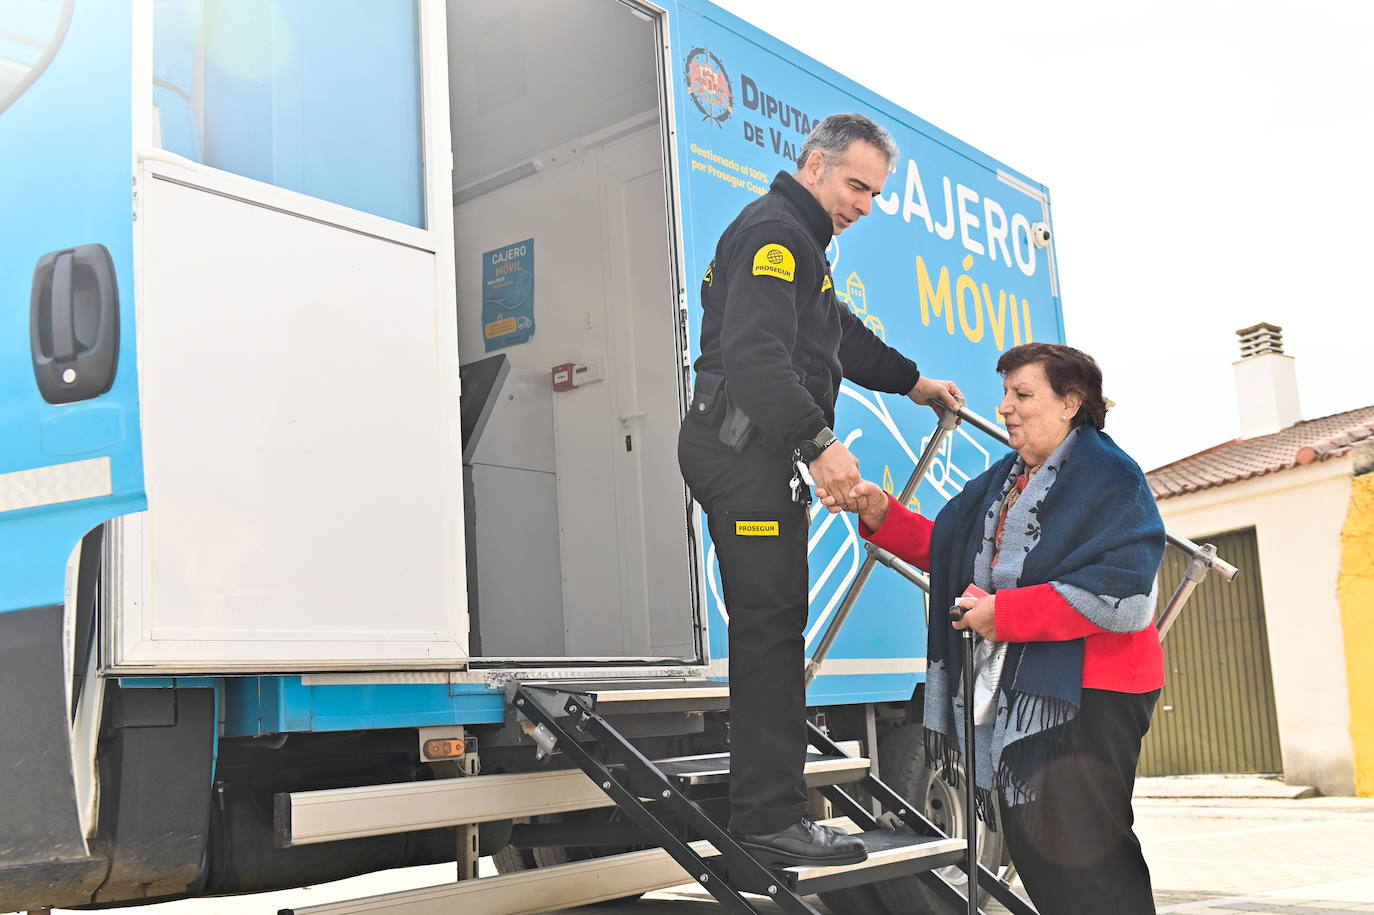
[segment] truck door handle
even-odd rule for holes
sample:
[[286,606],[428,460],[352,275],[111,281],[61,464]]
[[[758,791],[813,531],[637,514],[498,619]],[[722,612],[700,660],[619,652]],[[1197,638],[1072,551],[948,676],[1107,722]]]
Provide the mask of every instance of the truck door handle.
[[35,267],[31,299],[31,343],[33,366],[40,393],[49,404],[61,404],[92,398],[108,391],[113,384],[118,362],[119,328],[118,294],[113,260],[105,245],[91,244],[44,254]]

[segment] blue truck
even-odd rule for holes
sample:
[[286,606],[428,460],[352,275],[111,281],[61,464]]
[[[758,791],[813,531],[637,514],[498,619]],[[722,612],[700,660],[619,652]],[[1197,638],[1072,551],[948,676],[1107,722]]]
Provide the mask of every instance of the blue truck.
[[[861,111],[892,131],[902,151],[873,213],[828,251],[839,298],[931,375],[958,380],[973,410],[990,416],[1001,394],[992,368],[1000,352],[1023,341],[1064,339],[1046,188],[704,0],[358,0],[34,0],[0,9],[0,798],[0,909],[119,904],[295,886],[410,864],[458,861],[457,891],[478,893],[474,859],[491,854],[503,874],[532,878],[506,896],[459,896],[473,912],[536,911],[683,882],[684,873],[642,838],[533,717],[515,708],[525,687],[586,696],[647,759],[703,758],[728,751],[727,622],[710,542],[676,468],[675,436],[691,387],[702,279],[721,229],[794,160],[813,122],[834,111]],[[810,646],[819,644],[842,607],[848,614],[807,694],[814,722],[951,837],[968,830],[961,798],[926,770],[918,737],[926,626],[922,594],[885,569],[845,603],[867,555],[849,517],[813,513]],[[868,476],[899,492],[935,433],[928,410],[845,384],[835,427]],[[931,515],[1005,447],[966,423],[943,438],[908,501]],[[838,912],[908,912],[932,890],[898,871],[886,883],[826,890]],[[534,877],[564,867],[557,895]],[[994,834],[981,860],[1006,866]]]

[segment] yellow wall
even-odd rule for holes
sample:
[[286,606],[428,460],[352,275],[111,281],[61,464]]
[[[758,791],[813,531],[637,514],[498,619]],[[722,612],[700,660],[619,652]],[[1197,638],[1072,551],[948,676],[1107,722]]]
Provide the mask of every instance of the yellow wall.
[[1350,705],[1350,728],[1354,751],[1356,795],[1364,797],[1374,797],[1374,472],[1354,478],[1350,506],[1342,533],[1342,553],[1338,587],[1345,647]]

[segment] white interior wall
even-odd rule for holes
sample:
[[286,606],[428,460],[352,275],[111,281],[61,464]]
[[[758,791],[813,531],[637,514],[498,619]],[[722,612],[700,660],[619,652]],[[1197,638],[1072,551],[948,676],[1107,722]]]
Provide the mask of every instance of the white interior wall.
[[[565,580],[570,572],[575,582],[589,565],[604,570],[613,560],[614,536],[586,537],[587,530],[614,530],[614,515],[603,499],[613,491],[605,449],[598,461],[582,468],[574,453],[559,454],[559,425],[608,442],[611,433],[609,387],[604,381],[562,394],[553,391],[549,368],[563,362],[606,359],[605,286],[600,248],[600,204],[593,166],[586,161],[518,182],[455,209],[459,344],[461,363],[485,357],[482,327],[482,254],[526,238],[533,238],[535,333],[527,342],[501,350],[510,360],[512,368],[473,457],[480,613],[485,656],[559,656],[570,652],[565,640]],[[589,506],[591,513],[562,511],[573,487],[603,495],[602,504]],[[540,493],[542,499],[523,501],[520,513],[503,502],[515,490]],[[602,611],[606,621],[620,618],[619,596],[612,590]],[[567,555],[563,546],[585,545],[583,555]],[[503,468],[499,488],[488,468]]]
[[447,11],[448,43],[452,75],[464,89],[449,94],[453,130],[455,190],[517,165],[540,154],[659,105],[654,25],[615,0],[449,0]]
[[[695,653],[683,489],[674,449],[680,413],[680,364],[659,133],[656,125],[455,208],[460,360],[485,358],[481,313],[483,253],[532,237],[535,271],[535,333],[528,342],[500,350],[511,360],[511,370],[473,459],[479,608],[485,657],[690,657]],[[564,362],[598,362],[605,366],[606,379],[565,392],[553,392],[549,368]]]
[[1166,525],[1199,543],[1215,534],[1252,526],[1256,528],[1261,569],[1242,569],[1240,575],[1261,575],[1285,778],[1289,783],[1313,785],[1329,795],[1351,795],[1355,788],[1349,700],[1337,582],[1340,564],[1340,533],[1350,504],[1352,459],[1344,457],[1162,501],[1158,504]]

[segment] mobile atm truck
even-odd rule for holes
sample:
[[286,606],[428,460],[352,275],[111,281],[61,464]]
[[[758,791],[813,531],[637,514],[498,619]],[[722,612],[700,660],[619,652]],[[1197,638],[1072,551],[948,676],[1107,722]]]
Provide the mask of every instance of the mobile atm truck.
[[[813,122],[833,111],[862,111],[893,131],[903,151],[873,214],[830,247],[836,296],[931,375],[958,379],[974,410],[990,415],[1000,395],[991,366],[1006,347],[1063,336],[1045,188],[702,0],[232,0],[31,0],[0,8],[0,817],[0,910],[126,903],[294,886],[409,864],[456,861],[458,882],[375,910],[532,912],[699,879],[733,911],[752,911],[735,890],[787,896],[787,911],[809,911],[800,877],[757,877],[717,828],[728,764],[727,617],[710,543],[676,467],[675,436],[689,396],[701,282],[720,230],[794,158]],[[807,777],[824,792],[847,780],[863,789],[830,811],[865,829],[893,784],[897,818],[927,852],[870,856],[886,881],[832,874],[818,886],[837,912],[893,912],[958,903],[963,804],[924,768],[919,733],[925,618],[921,593],[883,569],[852,599],[866,557],[852,520],[813,508],[810,644],[829,648],[809,691],[815,749]],[[897,491],[927,444],[937,443],[908,500],[930,515],[1004,447],[967,423],[937,439],[930,412],[903,399],[845,386],[836,429],[870,476]],[[492,854],[503,876],[475,878],[477,856]],[[981,860],[1004,865],[994,834]]]

